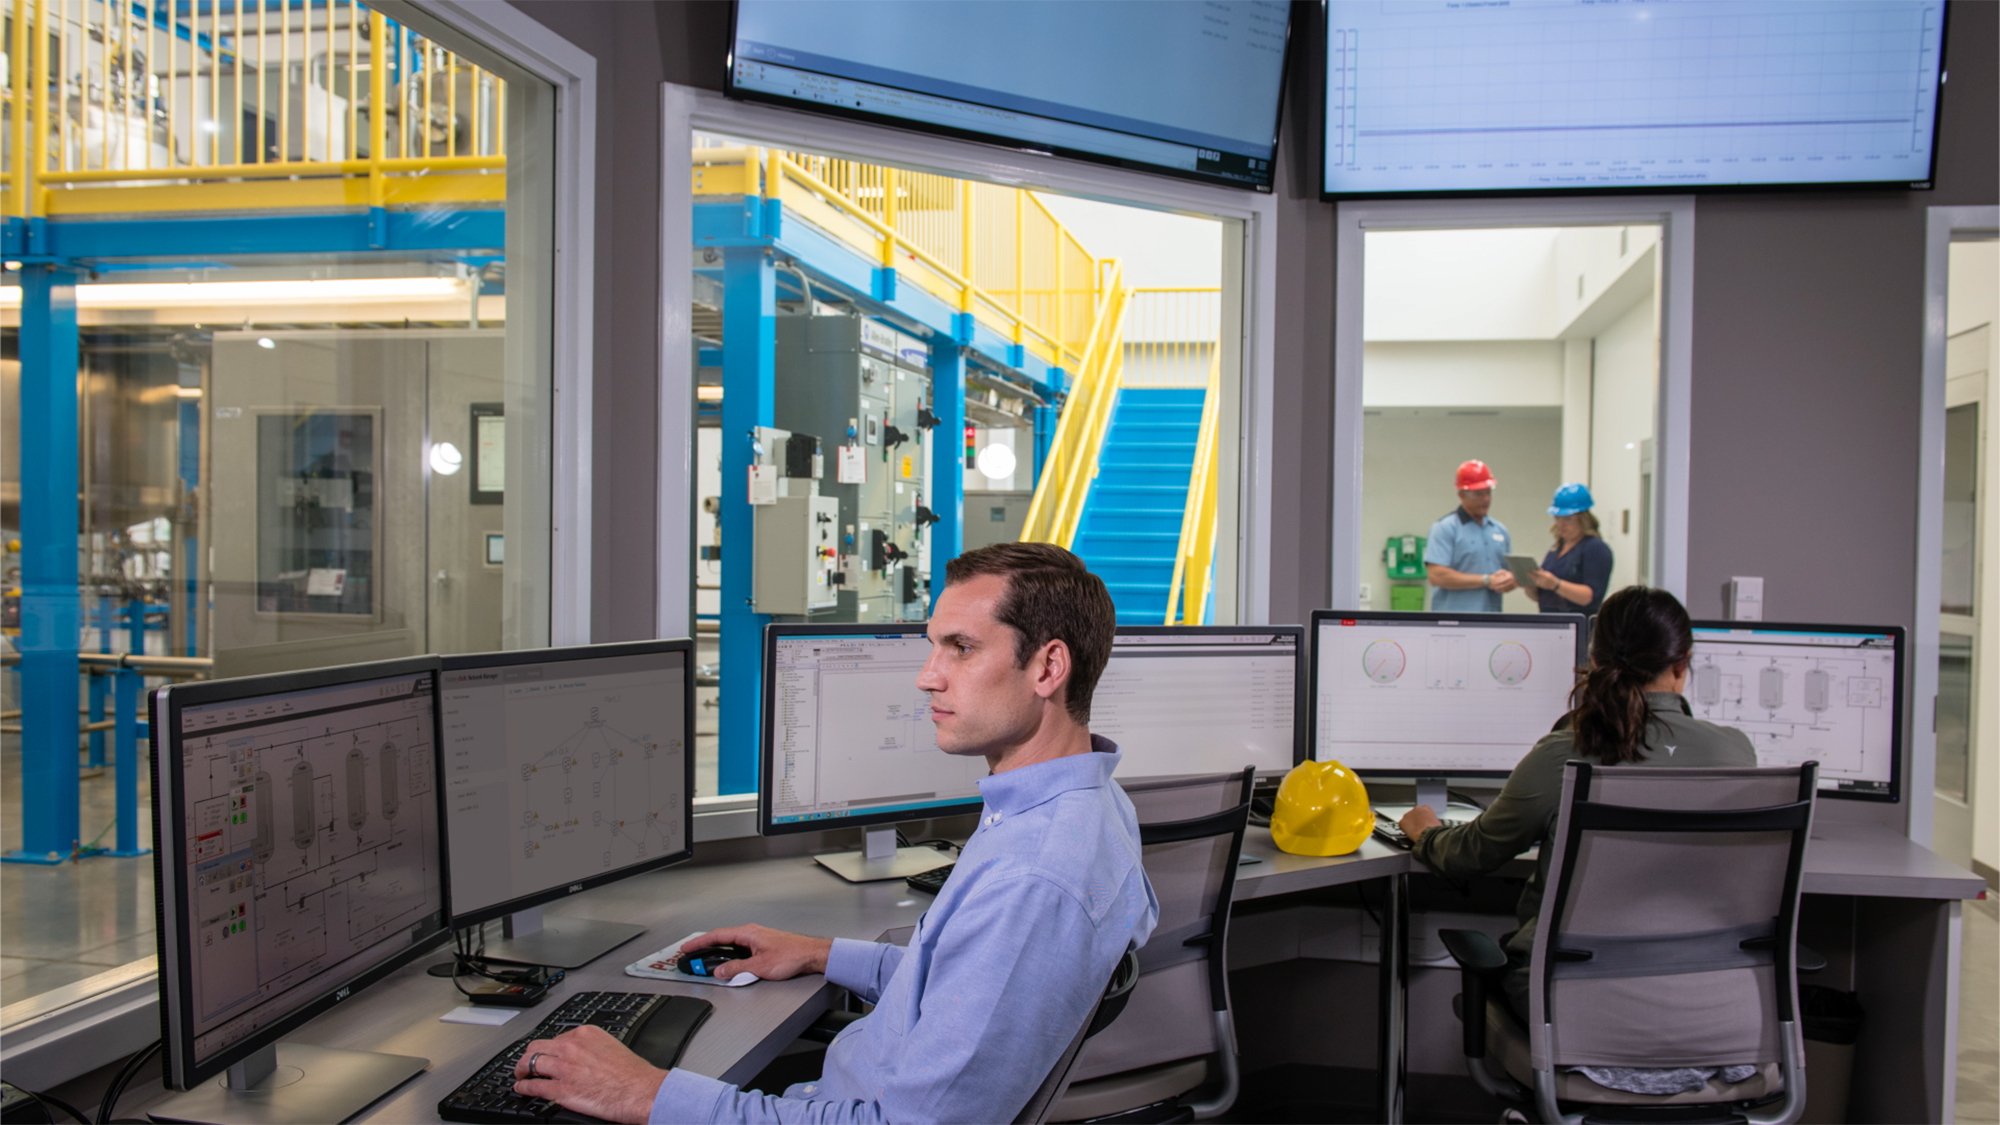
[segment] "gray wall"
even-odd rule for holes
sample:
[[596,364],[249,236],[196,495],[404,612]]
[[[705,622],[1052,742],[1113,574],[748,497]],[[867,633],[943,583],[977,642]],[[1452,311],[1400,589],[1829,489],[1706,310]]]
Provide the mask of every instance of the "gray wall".
[[[2000,87],[1995,84],[2000,5],[1978,2],[1952,5],[1937,187],[1931,192],[1772,192],[1703,195],[1697,210],[1690,573],[1691,609],[1720,614],[1719,584],[1732,573],[1764,575],[1772,618],[1832,615],[1912,625],[1912,549],[1863,549],[1862,544],[1910,544],[1915,530],[1924,217],[1928,206],[2000,201]],[[600,66],[596,385],[594,634],[601,640],[644,634],[653,619],[658,267],[659,82],[719,88],[729,9],[722,3],[515,0],[518,7],[597,56]],[[1295,5],[1294,60],[1283,124],[1276,207],[1279,228],[1275,478],[1271,613],[1274,620],[1297,620],[1326,601],[1329,571],[1334,269],[1333,208],[1317,200],[1320,60],[1318,6]]]

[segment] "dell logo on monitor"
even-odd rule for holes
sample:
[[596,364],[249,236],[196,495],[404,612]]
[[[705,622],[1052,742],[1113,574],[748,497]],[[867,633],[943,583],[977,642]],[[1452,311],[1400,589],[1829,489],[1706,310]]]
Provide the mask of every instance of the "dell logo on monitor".
[[584,885],[581,882],[570,884],[569,893],[573,894],[580,892],[584,889]]
[[335,1002],[339,1002],[348,998],[351,993],[351,987],[342,987],[336,991],[333,998]]

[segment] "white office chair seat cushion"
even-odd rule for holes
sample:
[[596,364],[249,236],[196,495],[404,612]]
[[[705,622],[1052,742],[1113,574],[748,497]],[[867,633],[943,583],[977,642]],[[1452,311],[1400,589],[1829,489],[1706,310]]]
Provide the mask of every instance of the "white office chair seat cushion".
[[[1777,1063],[1762,1063],[1754,1076],[1740,1083],[1725,1083],[1712,1078],[1703,1089],[1670,1095],[1644,1095],[1604,1087],[1576,1072],[1558,1071],[1556,1093],[1558,1100],[1623,1105],[1676,1105],[1742,1101],[1766,1097],[1783,1090],[1782,1073]],[[1526,1088],[1534,1088],[1529,1043],[1517,1019],[1501,1000],[1489,1000],[1487,1007],[1487,1063]]]

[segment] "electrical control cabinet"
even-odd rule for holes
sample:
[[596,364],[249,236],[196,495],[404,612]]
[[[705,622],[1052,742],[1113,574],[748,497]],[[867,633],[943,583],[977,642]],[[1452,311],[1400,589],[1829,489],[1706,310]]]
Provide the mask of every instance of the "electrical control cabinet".
[[755,544],[753,596],[757,612],[784,615],[806,615],[836,608],[838,561],[835,530],[839,509],[837,498],[807,492],[810,481],[788,481],[785,486],[800,488],[801,495],[780,495],[773,503],[756,506],[754,524]]
[[929,597],[927,574],[921,567],[929,521],[924,433],[934,426],[927,348],[921,341],[864,318],[836,315],[778,318],[773,423],[786,429],[820,435],[826,467],[819,492],[838,501],[837,536],[840,582],[834,612],[814,617],[824,620],[880,622],[924,619]]

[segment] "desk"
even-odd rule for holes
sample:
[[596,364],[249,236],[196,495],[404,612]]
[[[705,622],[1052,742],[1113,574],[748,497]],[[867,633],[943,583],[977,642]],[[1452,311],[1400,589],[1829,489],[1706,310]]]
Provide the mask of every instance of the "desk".
[[[804,857],[700,863],[643,876],[565,900],[548,912],[640,922],[649,932],[569,976],[550,1001],[497,1028],[439,1023],[438,1017],[461,1002],[450,982],[425,975],[424,968],[445,954],[423,958],[293,1034],[294,1042],[418,1055],[430,1059],[431,1068],[371,1107],[363,1120],[434,1121],[437,1101],[573,991],[593,989],[656,991],[698,996],[715,1004],[715,1012],[690,1044],[680,1066],[734,1083],[748,1082],[831,1003],[840,991],[818,976],[735,989],[626,978],[622,966],[692,930],[752,921],[794,931],[871,940],[894,928],[914,925],[932,899],[899,882],[846,885]],[[1830,958],[1829,982],[1858,992],[1870,1018],[1857,1054],[1852,1112],[1854,1120],[1942,1120],[1953,1098],[1962,899],[1978,896],[1983,883],[1895,833],[1842,830],[1809,846],[1805,879],[1807,940]],[[1386,888],[1378,1026],[1383,1117],[1400,1121],[1407,1054],[1404,920],[1408,876],[1422,868],[1406,853],[1371,840],[1349,857],[1310,858],[1277,852],[1267,830],[1251,829],[1243,851],[1262,860],[1238,871],[1236,901],[1264,901],[1380,879]],[[157,1086],[131,1090],[122,1109],[133,1115],[165,1096]],[[1433,1027],[1442,1021],[1456,1045],[1457,1024],[1447,1011],[1422,1013]],[[1501,873],[1524,875],[1530,867],[1518,860]]]

